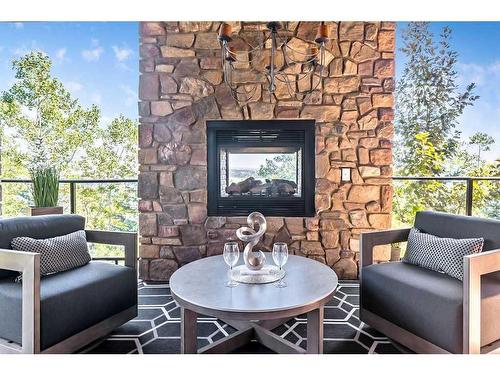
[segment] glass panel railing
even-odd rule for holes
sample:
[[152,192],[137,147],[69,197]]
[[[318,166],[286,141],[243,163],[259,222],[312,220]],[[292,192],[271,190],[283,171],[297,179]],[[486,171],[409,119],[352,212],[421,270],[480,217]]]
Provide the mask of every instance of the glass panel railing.
[[[115,231],[137,231],[138,225],[137,192],[137,180],[62,180],[60,184],[59,197],[59,203],[64,209],[64,213],[75,213],[86,217],[86,225],[87,229]],[[2,212],[2,217],[13,217],[29,215],[29,208],[33,203],[30,191],[30,182],[25,180],[2,180],[2,193],[3,197]],[[94,258],[106,258],[111,257],[113,262],[120,264],[124,261],[115,259],[124,257],[122,247],[102,244],[90,244],[90,252]]]
[[394,195],[393,193],[392,227],[396,228],[412,226],[416,211],[431,210],[466,215],[466,181],[458,180],[393,180]]

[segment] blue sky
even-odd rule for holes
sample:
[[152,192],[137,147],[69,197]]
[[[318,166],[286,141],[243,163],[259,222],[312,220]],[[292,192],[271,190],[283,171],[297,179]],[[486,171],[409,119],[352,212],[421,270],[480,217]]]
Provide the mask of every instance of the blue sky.
[[[451,47],[459,53],[457,69],[459,77],[459,84],[463,87],[471,82],[475,82],[477,86],[475,93],[481,97],[475,102],[474,106],[466,108],[460,119],[460,129],[463,140],[478,131],[484,132],[493,136],[496,142],[489,153],[485,153],[485,157],[490,160],[500,157],[500,42],[500,22],[431,22],[431,31],[437,36],[445,25],[451,26],[452,32]],[[399,78],[404,67],[405,57],[399,50],[402,46],[401,32],[407,23],[398,22],[396,61],[397,78]]]
[[[35,22],[31,23],[0,23],[0,91],[8,88],[13,80],[11,60],[33,49],[44,50],[54,61],[53,72],[84,105],[95,103],[100,106],[104,120],[107,121],[121,113],[131,118],[137,118],[138,56],[138,24],[134,22]],[[486,155],[490,160],[500,156],[500,42],[500,23],[462,22],[433,22],[431,28],[437,35],[443,25],[450,25],[453,31],[452,47],[459,52],[458,72],[462,86],[473,81],[477,84],[477,94],[481,96],[474,106],[467,108],[461,119],[460,129],[465,138],[478,131],[482,131],[491,134],[496,139],[496,147]],[[396,55],[397,77],[401,73],[405,60],[403,55],[397,50]],[[398,26],[397,48],[401,47],[401,31],[405,24],[401,22]]]
[[53,72],[66,86],[75,97],[79,98],[83,105],[97,104],[101,108],[104,121],[108,121],[121,113],[131,118],[137,118],[138,58],[138,24],[134,22],[31,22],[24,23],[0,23],[0,91],[7,89],[12,84],[13,76],[11,61],[33,49],[42,50],[53,59]]

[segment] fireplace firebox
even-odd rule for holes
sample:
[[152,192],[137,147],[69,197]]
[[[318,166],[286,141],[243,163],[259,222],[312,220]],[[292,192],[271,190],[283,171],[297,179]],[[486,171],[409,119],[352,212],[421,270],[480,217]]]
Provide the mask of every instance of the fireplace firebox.
[[314,140],[315,134],[315,120],[246,120],[230,121],[216,120],[207,122],[208,168],[208,215],[213,216],[245,216],[254,211],[258,211],[269,216],[314,216],[315,158]]

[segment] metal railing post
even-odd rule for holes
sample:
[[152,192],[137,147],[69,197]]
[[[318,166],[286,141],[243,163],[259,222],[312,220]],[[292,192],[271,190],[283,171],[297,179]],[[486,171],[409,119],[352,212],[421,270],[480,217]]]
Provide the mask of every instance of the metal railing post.
[[472,216],[473,196],[473,185],[474,179],[472,178],[467,178],[466,183],[467,181],[466,190],[466,204],[465,208],[467,217],[468,216]]
[[70,210],[71,214],[75,214],[76,212],[76,183],[73,181],[71,181],[70,184]]

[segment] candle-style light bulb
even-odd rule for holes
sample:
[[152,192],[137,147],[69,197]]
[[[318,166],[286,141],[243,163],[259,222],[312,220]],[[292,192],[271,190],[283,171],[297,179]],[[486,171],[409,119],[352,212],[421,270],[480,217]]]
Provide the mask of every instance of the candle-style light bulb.
[[222,41],[226,41],[227,42],[231,41],[232,27],[230,24],[226,23],[222,23],[222,24],[220,27],[218,39]]
[[329,25],[325,24],[326,23],[321,23],[318,28],[318,31],[317,36],[315,40],[315,42],[319,44],[324,43],[328,41],[330,36],[330,29]]

